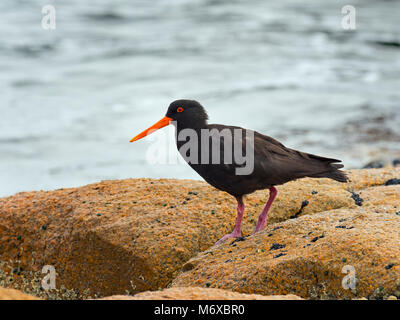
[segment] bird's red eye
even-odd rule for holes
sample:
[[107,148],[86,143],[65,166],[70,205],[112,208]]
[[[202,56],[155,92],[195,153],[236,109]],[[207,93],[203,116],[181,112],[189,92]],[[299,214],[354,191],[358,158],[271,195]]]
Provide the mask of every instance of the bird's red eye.
[[182,107],[178,107],[177,110],[177,112],[183,112],[183,108]]

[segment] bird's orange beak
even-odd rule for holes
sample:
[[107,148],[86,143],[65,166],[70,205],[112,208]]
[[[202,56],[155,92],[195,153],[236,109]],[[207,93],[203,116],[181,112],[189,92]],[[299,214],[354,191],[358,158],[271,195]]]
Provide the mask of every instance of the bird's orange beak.
[[165,116],[159,121],[153,125],[136,136],[129,141],[132,142],[133,142],[138,140],[152,133],[157,130],[162,128],[170,124],[170,120],[171,121],[174,119]]

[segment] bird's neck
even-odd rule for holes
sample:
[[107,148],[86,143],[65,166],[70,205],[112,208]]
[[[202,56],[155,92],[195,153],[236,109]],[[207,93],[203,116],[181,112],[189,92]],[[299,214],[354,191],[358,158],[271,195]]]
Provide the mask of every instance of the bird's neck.
[[201,130],[207,128],[207,124],[206,121],[202,122],[195,122],[188,123],[188,122],[183,123],[181,122],[177,122],[175,126],[176,132],[176,141],[178,149],[184,144],[190,140],[194,139],[198,141],[198,144],[201,138]]
[[201,120],[195,119],[197,120],[188,119],[185,121],[177,121],[176,125],[177,133],[178,133],[183,130],[188,129],[188,130],[191,129],[196,131],[200,131],[202,129],[207,128],[207,124],[206,120]]

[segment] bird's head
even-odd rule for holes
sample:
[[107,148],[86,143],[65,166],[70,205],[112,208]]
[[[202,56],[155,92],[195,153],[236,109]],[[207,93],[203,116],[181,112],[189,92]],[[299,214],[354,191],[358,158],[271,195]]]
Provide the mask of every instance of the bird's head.
[[159,121],[153,125],[130,140],[130,142],[136,141],[150,134],[155,131],[172,123],[177,125],[183,128],[193,128],[200,127],[206,124],[208,119],[208,115],[202,105],[198,102],[194,100],[180,99],[181,100],[176,100],[171,103],[165,116]]
[[169,106],[166,116],[170,118],[178,123],[182,122],[181,123],[188,126],[188,127],[192,126],[203,125],[208,120],[208,116],[205,110],[201,104],[194,100],[179,99],[181,100],[176,100],[172,102]]

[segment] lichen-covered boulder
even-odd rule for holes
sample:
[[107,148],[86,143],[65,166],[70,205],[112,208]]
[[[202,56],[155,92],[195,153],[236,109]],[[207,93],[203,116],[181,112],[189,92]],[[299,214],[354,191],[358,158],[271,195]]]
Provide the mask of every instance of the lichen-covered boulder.
[[[118,181],[105,181],[77,188],[62,189],[53,191],[26,192],[0,199],[0,260],[8,263],[8,271],[12,270],[15,283],[29,283],[34,272],[36,284],[43,276],[41,272],[43,265],[55,266],[57,288],[71,296],[71,290],[75,292],[77,297],[90,297],[139,292],[164,288],[173,280],[190,258],[212,246],[222,236],[233,230],[236,214],[236,204],[234,198],[200,181],[163,179],[130,179]],[[349,172],[351,182],[343,184],[327,179],[302,179],[278,187],[279,194],[271,210],[269,224],[337,208],[354,208],[370,206],[396,200],[396,194],[374,194],[372,189],[384,185],[388,180],[400,177],[400,169],[387,168],[383,169],[357,170]],[[246,199],[246,211],[243,226],[243,235],[252,233],[258,216],[268,197],[268,189],[249,195]],[[381,187],[388,192],[396,185]]]
[[39,298],[26,294],[18,290],[13,289],[5,288],[0,287],[0,300],[38,300]]
[[102,298],[105,300],[301,300],[301,298],[292,294],[284,295],[266,296],[254,294],[243,294],[227,290],[210,288],[192,287],[175,287],[157,291],[148,291],[137,294],[133,296],[127,296],[119,295]]
[[[173,281],[173,286],[196,286],[227,289],[243,293],[274,295],[294,294],[303,298],[316,299],[324,299],[328,298],[347,299],[359,297],[380,298],[391,295],[400,295],[400,210],[398,205],[381,205],[375,206],[337,209],[294,219],[268,226],[265,230],[253,236],[235,241],[230,241],[211,247],[186,263],[181,274]],[[396,192],[400,191],[399,185]],[[355,286],[352,290],[352,282]]]

